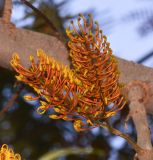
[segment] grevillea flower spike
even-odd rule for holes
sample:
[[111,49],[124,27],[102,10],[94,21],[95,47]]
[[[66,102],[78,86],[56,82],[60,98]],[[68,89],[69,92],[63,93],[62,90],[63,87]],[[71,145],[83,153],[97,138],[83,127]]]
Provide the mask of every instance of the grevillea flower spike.
[[[78,19],[78,25],[79,31],[77,30],[75,25],[71,20],[72,28],[71,30],[69,26],[67,30],[66,29],[67,34],[70,39],[68,43],[70,50],[70,55],[72,59],[72,64],[79,80],[81,80],[84,85],[90,88],[85,97],[89,98],[90,100],[94,99],[97,103],[96,108],[101,111],[100,118],[107,118],[113,115],[124,106],[125,102],[122,97],[120,93],[120,84],[118,83],[119,73],[117,66],[117,62],[115,58],[112,54],[112,50],[110,49],[110,45],[107,41],[106,36],[103,36],[102,32],[99,28],[98,22],[95,22],[95,27],[93,26],[92,15],[89,15],[89,24],[87,24],[87,21],[81,13]],[[81,25],[81,18],[83,21],[83,25]],[[112,109],[107,109],[110,107]]]
[[15,154],[12,149],[9,148],[8,145],[5,144],[4,143],[0,149],[0,160],[21,160],[21,156],[19,154]]
[[[89,16],[89,25],[83,15],[80,15],[78,19],[78,29],[74,24],[72,20],[72,30],[69,26],[66,31],[67,34],[70,39],[68,43],[70,50],[70,54],[72,61],[73,68],[71,69],[68,67],[63,65],[52,58],[46,55],[42,49],[37,50],[38,62],[35,62],[34,58],[30,55],[31,66],[28,70],[21,65],[19,55],[14,53],[11,63],[12,66],[18,74],[17,79],[27,84],[33,88],[36,92],[38,96],[35,98],[28,96],[24,97],[28,100],[39,99],[41,106],[37,109],[39,114],[44,114],[49,108],[53,108],[56,114],[49,115],[50,118],[57,119],[63,119],[69,121],[73,121],[74,127],[77,131],[81,131],[96,127],[101,125],[103,121],[116,114],[120,110],[124,107],[125,101],[121,93],[120,89],[120,85],[118,82],[119,74],[115,57],[112,55],[112,51],[109,46],[107,39],[102,33],[97,22],[93,26],[92,15]],[[81,20],[83,23],[82,25]]]

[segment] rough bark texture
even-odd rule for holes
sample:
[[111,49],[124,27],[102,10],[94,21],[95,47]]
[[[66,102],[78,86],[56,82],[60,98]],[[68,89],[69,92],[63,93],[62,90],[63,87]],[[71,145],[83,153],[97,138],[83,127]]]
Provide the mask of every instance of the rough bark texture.
[[[137,143],[142,149],[141,153],[137,153],[136,159],[143,160],[153,160],[153,154],[151,140],[150,132],[147,121],[146,112],[153,114],[153,106],[152,108],[153,100],[153,79],[152,81],[153,73],[153,69],[148,67],[142,66],[142,65],[131,62],[118,58],[119,65],[119,70],[121,70],[120,81],[124,83],[128,86],[125,92],[128,96],[130,104],[130,115],[134,122],[137,132]],[[20,56],[24,66],[29,67],[28,59],[30,54],[36,56],[36,50],[42,48],[47,54],[53,56],[57,60],[61,61],[64,64],[69,65],[68,56],[68,52],[64,45],[57,38],[39,33],[34,32],[23,29],[18,29],[10,23],[9,24],[11,9],[10,11],[11,5],[11,0],[5,0],[5,8],[3,16],[0,20],[0,65],[5,68],[12,69],[9,63],[13,53],[17,51]],[[137,80],[136,82],[133,80]]]
[[8,69],[11,69],[9,62],[14,52],[17,52],[23,61],[22,61],[24,65],[28,67],[29,63],[28,65],[29,60],[28,59],[30,54],[34,54],[32,55],[36,56],[36,50],[41,48],[41,49],[45,50],[45,52],[54,57],[58,60],[63,62],[64,64],[68,64],[67,53],[67,51],[65,47],[57,38],[43,34],[34,32],[28,30],[22,29],[12,28],[12,26],[10,30],[10,25],[2,23],[0,23],[0,65]]
[[140,81],[131,81],[126,87],[128,93],[129,107],[130,111],[129,114],[133,121],[134,122],[137,134],[137,143],[142,149],[141,151],[137,153],[137,156],[136,156],[138,160],[144,160],[144,156],[146,160],[152,160],[153,158],[153,150],[151,142],[151,133],[148,124],[146,110],[145,106],[149,101],[150,98],[149,95],[150,92],[148,83]]

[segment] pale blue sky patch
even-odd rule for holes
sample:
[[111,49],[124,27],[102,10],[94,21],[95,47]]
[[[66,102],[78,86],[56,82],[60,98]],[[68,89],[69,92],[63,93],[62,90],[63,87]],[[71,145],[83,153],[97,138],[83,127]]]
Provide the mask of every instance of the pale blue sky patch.
[[118,136],[113,137],[115,136],[112,137],[110,138],[109,139],[110,144],[113,149],[118,149],[116,150],[122,149],[126,142],[126,140]]

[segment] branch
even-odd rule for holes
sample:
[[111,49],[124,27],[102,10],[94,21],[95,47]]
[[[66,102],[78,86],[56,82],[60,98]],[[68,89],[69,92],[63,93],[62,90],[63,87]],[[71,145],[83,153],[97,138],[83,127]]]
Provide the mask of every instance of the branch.
[[[43,34],[23,29],[15,29],[15,34],[10,35],[9,32],[9,27],[1,23],[0,24],[0,45],[1,43],[0,50],[0,57],[1,55],[0,62],[1,66],[8,69],[11,69],[11,66],[9,65],[9,61],[11,58],[13,52],[18,52],[20,56],[24,60],[23,65],[28,66],[27,61],[26,63],[27,58],[30,54],[35,53],[36,49],[42,48],[44,50],[50,55],[54,57],[55,59],[59,60],[65,64],[69,64],[67,57],[68,57],[68,53],[63,43],[60,42],[57,38]],[[120,80],[121,82],[126,83],[136,79],[138,80],[147,81],[152,81],[153,73],[153,69],[144,66],[136,63],[124,60],[120,58],[116,58],[118,59],[119,67],[120,72],[121,70]]]
[[43,13],[38,9],[31,4],[31,3],[26,0],[20,0],[21,2],[30,8],[35,12],[36,12],[36,13],[39,17],[43,18],[44,22],[45,20],[47,25],[48,24],[51,30],[51,35],[57,37],[57,39],[62,40],[60,41],[65,41],[65,39],[63,35],[58,31],[54,24],[55,23],[51,23],[53,22]]
[[142,151],[142,148],[131,139],[131,137],[126,134],[121,132],[121,131],[114,128],[110,126],[108,122],[106,124],[106,122],[102,124],[101,127],[105,128],[111,133],[117,136],[119,136],[126,140],[132,147],[137,153]]
[[14,84],[18,86],[18,90],[13,93],[12,96],[7,102],[3,108],[0,112],[0,118],[2,118],[5,114],[13,105],[13,104],[19,96],[21,92],[24,88],[22,84],[19,83],[19,85],[17,82]]
[[[66,48],[65,48],[63,43],[56,38],[52,36],[49,36],[44,34],[38,33],[23,29],[20,29],[14,28],[12,32],[10,32],[10,28],[9,26],[2,23],[0,23],[0,65],[5,68],[10,69],[12,69],[9,63],[13,52],[18,52],[23,61],[23,64],[28,67],[29,65],[28,61],[29,55],[35,53],[37,48],[38,49],[41,48],[47,53],[51,56],[52,56],[56,59],[63,62],[64,64],[68,64],[68,60],[67,58],[68,56]],[[33,56],[36,57],[36,55]]]
[[130,103],[129,105],[130,113],[129,113],[135,125],[137,134],[137,144],[144,150],[140,152],[137,152],[138,159],[141,160],[145,157],[145,159],[150,160],[152,160],[153,158],[153,150],[151,142],[151,135],[147,120],[146,110],[144,105],[148,102],[149,98],[148,95],[149,95],[148,91],[149,92],[148,86],[146,83],[139,81],[132,81],[127,85],[128,97]]
[[9,24],[11,20],[12,10],[12,0],[5,0],[5,3],[2,17],[2,19],[1,17],[2,21]]
[[41,17],[45,20],[47,24],[49,24],[53,31],[55,31],[56,34],[58,32],[56,27],[54,25],[48,18],[49,17],[45,17],[47,16],[43,14],[40,10],[35,7],[29,2],[25,0],[20,0],[21,2],[29,7]]

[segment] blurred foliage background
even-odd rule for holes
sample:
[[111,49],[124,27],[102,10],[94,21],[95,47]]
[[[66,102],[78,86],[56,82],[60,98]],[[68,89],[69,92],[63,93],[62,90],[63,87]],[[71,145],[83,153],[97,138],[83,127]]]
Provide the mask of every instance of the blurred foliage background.
[[[0,108],[0,144],[6,143],[14,147],[15,151],[21,154],[24,159],[29,160],[38,160],[36,159],[45,160],[53,159],[60,160],[131,160],[134,154],[130,147],[122,138],[111,135],[108,132],[101,128],[97,128],[90,131],[82,132],[79,133],[74,130],[72,123],[61,120],[52,120],[45,116],[37,115],[36,109],[39,104],[38,102],[27,103],[22,96],[28,93],[32,93],[32,90],[21,84],[17,84],[13,73],[3,68],[0,68]],[[63,0],[62,2],[56,3],[56,1],[50,0],[41,1],[35,0],[28,1],[35,6],[49,18],[53,26],[49,25],[40,15],[26,6],[24,18],[20,20],[24,23],[23,27],[29,29],[51,35],[54,35],[55,30],[59,32],[63,36],[66,42],[65,29],[66,25],[70,19],[75,19],[77,15],[71,15],[63,16],[59,13],[65,5],[68,5],[70,0]],[[127,15],[125,19],[127,22],[141,19],[142,20],[138,30],[142,36],[144,36],[153,30],[153,13],[146,10],[147,11],[136,11]],[[124,124],[124,120],[128,111],[128,105],[122,112],[115,117],[111,119],[111,123],[117,128],[128,133],[135,139],[136,137],[135,130],[131,121],[129,123],[128,130],[125,129]],[[13,6],[25,6],[20,1],[14,0]],[[0,16],[2,15],[4,0],[0,0]],[[95,14],[94,10],[84,11],[84,14],[91,13]],[[26,24],[27,19],[31,19],[31,23]],[[108,18],[105,22],[111,22]],[[146,58],[147,56],[140,59]]]

